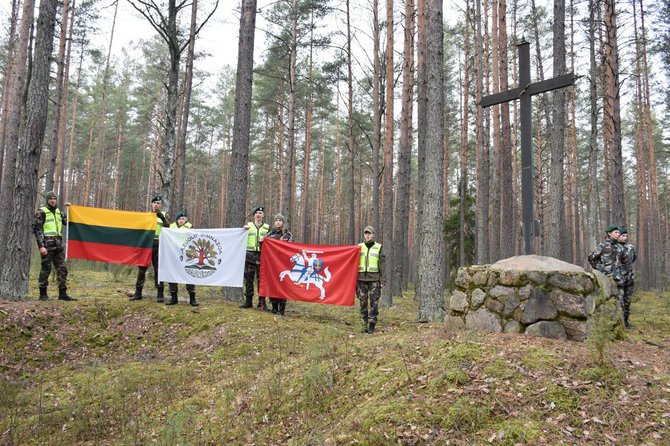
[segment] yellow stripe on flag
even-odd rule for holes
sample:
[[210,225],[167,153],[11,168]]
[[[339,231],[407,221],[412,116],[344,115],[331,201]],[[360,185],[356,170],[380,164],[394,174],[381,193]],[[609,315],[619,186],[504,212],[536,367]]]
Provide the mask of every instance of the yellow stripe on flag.
[[80,206],[71,205],[68,209],[68,220],[73,223],[81,223],[89,225],[129,229],[151,230],[155,230],[157,221],[157,217],[155,213],[147,212],[138,212],[114,210]]

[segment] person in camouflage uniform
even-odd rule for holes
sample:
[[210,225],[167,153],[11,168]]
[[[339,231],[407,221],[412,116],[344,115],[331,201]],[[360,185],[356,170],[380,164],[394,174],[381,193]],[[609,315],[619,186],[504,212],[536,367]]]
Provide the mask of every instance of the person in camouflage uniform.
[[[56,273],[59,286],[59,300],[70,301],[77,300],[68,296],[66,283],[68,274],[65,258],[65,249],[62,237],[62,231],[67,222],[66,215],[61,212],[57,204],[57,196],[53,191],[45,193],[46,205],[39,208],[36,214],[33,229],[41,257],[41,268],[38,280],[39,288],[39,300],[45,300],[49,299],[47,292],[48,282],[52,264],[56,269]],[[67,207],[71,203],[65,203]]]
[[[289,242],[293,242],[293,237],[291,232],[285,227],[286,219],[280,212],[274,217],[274,228],[265,237]],[[270,300],[272,308],[272,313],[275,314],[284,315],[286,306],[286,299],[275,297],[270,297]]]
[[622,227],[620,230],[620,235],[618,241],[624,251],[626,259],[622,266],[623,274],[623,280],[624,284],[623,289],[623,309],[624,323],[626,328],[633,328],[633,325],[629,322],[630,308],[633,293],[634,283],[634,275],[633,264],[637,257],[634,246],[628,242],[628,233],[626,228]]
[[360,258],[359,263],[356,293],[360,304],[360,312],[362,325],[361,331],[365,333],[374,333],[378,315],[378,304],[381,294],[383,264],[382,245],[375,242],[374,237],[375,232],[373,226],[368,226],[364,228],[364,242],[359,244],[360,248]]
[[597,245],[596,249],[588,255],[588,260],[592,268],[601,272],[605,275],[613,278],[617,285],[620,301],[623,308],[623,301],[624,273],[623,266],[628,260],[625,252],[622,246],[618,241],[620,234],[618,226],[608,226],[605,231],[607,235],[605,239]]

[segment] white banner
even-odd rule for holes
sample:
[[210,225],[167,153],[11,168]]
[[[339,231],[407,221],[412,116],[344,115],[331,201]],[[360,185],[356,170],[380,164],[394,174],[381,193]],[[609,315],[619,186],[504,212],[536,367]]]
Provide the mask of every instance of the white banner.
[[219,229],[175,229],[163,228],[160,234],[158,280],[167,282],[188,284],[239,287],[243,286],[244,267],[246,252],[247,230],[241,228]]

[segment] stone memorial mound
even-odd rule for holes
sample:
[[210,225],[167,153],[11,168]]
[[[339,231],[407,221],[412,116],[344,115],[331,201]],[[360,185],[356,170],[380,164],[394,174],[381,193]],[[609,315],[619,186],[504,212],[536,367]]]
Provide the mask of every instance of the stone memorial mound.
[[453,327],[463,327],[493,332],[509,332],[560,339],[582,341],[586,338],[588,317],[595,311],[596,303],[617,298],[617,287],[599,272],[589,273],[581,267],[554,258],[534,255],[524,255],[501,260],[492,265],[476,265],[459,269],[456,280],[456,286],[449,300],[448,316],[445,321]]

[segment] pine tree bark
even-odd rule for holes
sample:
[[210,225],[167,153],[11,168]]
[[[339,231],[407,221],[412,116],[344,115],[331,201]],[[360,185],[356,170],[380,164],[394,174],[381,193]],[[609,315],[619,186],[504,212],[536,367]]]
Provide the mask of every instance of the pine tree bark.
[[471,13],[470,2],[466,0],[464,47],[463,87],[462,94],[460,148],[460,169],[459,192],[460,203],[459,204],[459,223],[460,227],[459,240],[459,260],[458,267],[466,266],[465,245],[465,235],[470,233],[470,229],[467,225],[466,213],[467,193],[467,181],[468,153],[469,109],[468,102],[470,86],[470,41],[469,32],[471,20]]
[[[589,178],[597,178],[598,156],[598,106],[597,102],[598,96],[598,86],[597,81],[599,77],[598,68],[596,61],[596,52],[595,48],[596,38],[596,12],[597,4],[596,0],[589,0],[588,40],[589,44],[589,105],[590,121],[588,166]],[[587,210],[585,219],[586,233],[585,242],[588,250],[596,247],[599,222],[597,218],[598,212],[598,199],[597,182],[593,181],[587,181]]]
[[620,97],[619,64],[617,32],[617,15],[615,7],[616,0],[605,0],[605,23],[606,35],[605,72],[607,79],[607,88],[604,92],[608,106],[605,110],[604,125],[610,129],[606,143],[606,150],[609,155],[610,168],[609,175],[606,179],[612,199],[609,217],[611,224],[626,225],[626,220],[623,173]]
[[54,190],[58,149],[60,145],[60,129],[61,115],[65,113],[63,106],[66,82],[64,75],[65,70],[66,39],[68,32],[69,10],[70,0],[63,0],[62,16],[60,29],[59,46],[58,54],[56,59],[57,67],[57,72],[55,81],[54,104],[52,118],[51,138],[50,142],[45,175],[45,189],[48,191]]
[[[500,105],[500,146],[499,165],[500,223],[499,233],[500,249],[500,258],[507,258],[514,255],[514,238],[504,235],[508,233],[513,233],[513,227],[515,208],[515,198],[512,194],[513,190],[513,181],[512,176],[513,168],[509,101]],[[498,25],[499,40],[498,45],[500,53],[499,68],[500,92],[508,90],[507,32],[506,17],[507,13],[506,0],[499,0]]]
[[[553,92],[553,125],[551,129],[551,153],[548,222],[549,230],[547,241],[547,256],[565,260],[563,255],[565,241],[564,188],[564,162],[565,140],[565,89],[558,89]],[[553,73],[554,77],[564,74],[566,70],[565,45],[565,0],[554,0],[553,53]]]
[[2,190],[2,184],[4,176],[5,164],[5,139],[7,128],[7,122],[9,118],[9,109],[12,87],[12,81],[14,77],[16,68],[15,60],[16,56],[16,46],[18,38],[16,29],[19,22],[19,0],[12,0],[12,6],[10,16],[10,20],[7,47],[7,63],[3,82],[1,111],[0,118],[0,190]]
[[[476,131],[476,163],[477,167],[476,174],[477,193],[476,200],[476,241],[477,245],[476,254],[476,264],[489,264],[489,161],[490,156],[484,136],[484,110],[480,105],[476,109],[475,125]],[[480,104],[483,95],[484,85],[484,55],[482,36],[482,21],[481,0],[475,0],[474,64],[475,88],[475,103]]]
[[[256,10],[256,0],[242,0],[240,20],[236,82],[235,99],[235,114],[233,126],[233,136],[231,156],[231,166],[228,182],[227,195],[228,211],[226,223],[228,227],[239,227],[245,215],[245,199],[247,186],[249,146],[250,142],[251,110],[253,70],[253,62]],[[228,300],[242,300],[242,288],[226,288],[223,293]]]
[[[10,83],[10,91],[4,94],[9,94],[9,104],[7,126],[7,133],[4,141],[4,160],[2,180],[2,187],[0,194],[5,202],[13,202],[17,172],[17,161],[20,144],[20,130],[23,126],[24,112],[24,89],[26,85],[28,49],[34,14],[35,0],[25,0],[23,5],[18,36],[18,45],[14,61],[14,67],[12,79]],[[2,212],[0,216],[0,240],[7,240],[12,217],[12,212]],[[8,256],[0,256],[0,266],[4,268],[4,262],[8,261]]]
[[348,97],[347,101],[348,105],[348,118],[347,122],[348,130],[349,168],[349,175],[348,196],[350,209],[348,213],[349,215],[349,220],[347,235],[346,239],[348,244],[355,244],[355,235],[356,235],[354,214],[355,204],[355,149],[354,128],[353,107],[353,82],[352,61],[353,55],[351,49],[351,43],[352,37],[351,28],[350,5],[350,0],[346,0],[346,7],[347,35],[347,71]]
[[37,193],[38,171],[42,146],[46,130],[49,101],[48,95],[49,91],[50,71],[57,5],[58,0],[41,0],[36,28],[34,57],[26,107],[26,115],[25,130],[17,156],[16,173],[14,188],[15,192],[11,202],[12,215],[9,221],[12,229],[7,235],[4,256],[4,261],[0,270],[0,296],[14,300],[27,300],[28,277],[33,239],[31,231]]
[[372,148],[372,225],[376,228],[380,226],[379,218],[380,206],[380,186],[379,184],[380,172],[379,160],[380,156],[381,134],[382,107],[380,97],[381,72],[380,65],[380,35],[379,12],[379,0],[372,0],[372,12],[373,68],[372,81],[373,117],[373,131],[371,144]]
[[[394,140],[394,29],[393,0],[386,0],[386,79],[385,84],[386,88],[385,103],[385,121],[383,157],[383,182],[382,193],[383,211],[382,242],[386,260],[385,267],[388,271],[393,271],[394,260],[393,219],[393,162]],[[386,307],[393,304],[392,286],[385,286],[382,290],[382,302]],[[388,280],[389,285],[392,280]]]
[[[444,64],[443,41],[443,17],[441,0],[428,0],[426,4],[427,32],[427,62],[426,66],[427,104],[427,129],[425,170],[424,171],[423,211],[418,224],[420,228],[434,228],[437,222],[441,222],[443,206],[443,179],[442,168],[444,160],[443,144],[444,126],[444,109],[443,70]],[[419,284],[417,298],[419,302],[419,321],[442,321],[445,314],[444,289],[444,240],[440,225],[432,237],[421,237],[419,246],[417,283]]]
[[394,259],[392,275],[386,276],[391,279],[390,284],[394,296],[400,295],[407,285],[408,251],[408,235],[410,206],[409,204],[410,190],[412,126],[414,78],[414,48],[415,8],[413,0],[405,0],[405,17],[404,38],[401,111],[400,124],[400,133],[398,155],[397,188],[395,202],[394,235]]

